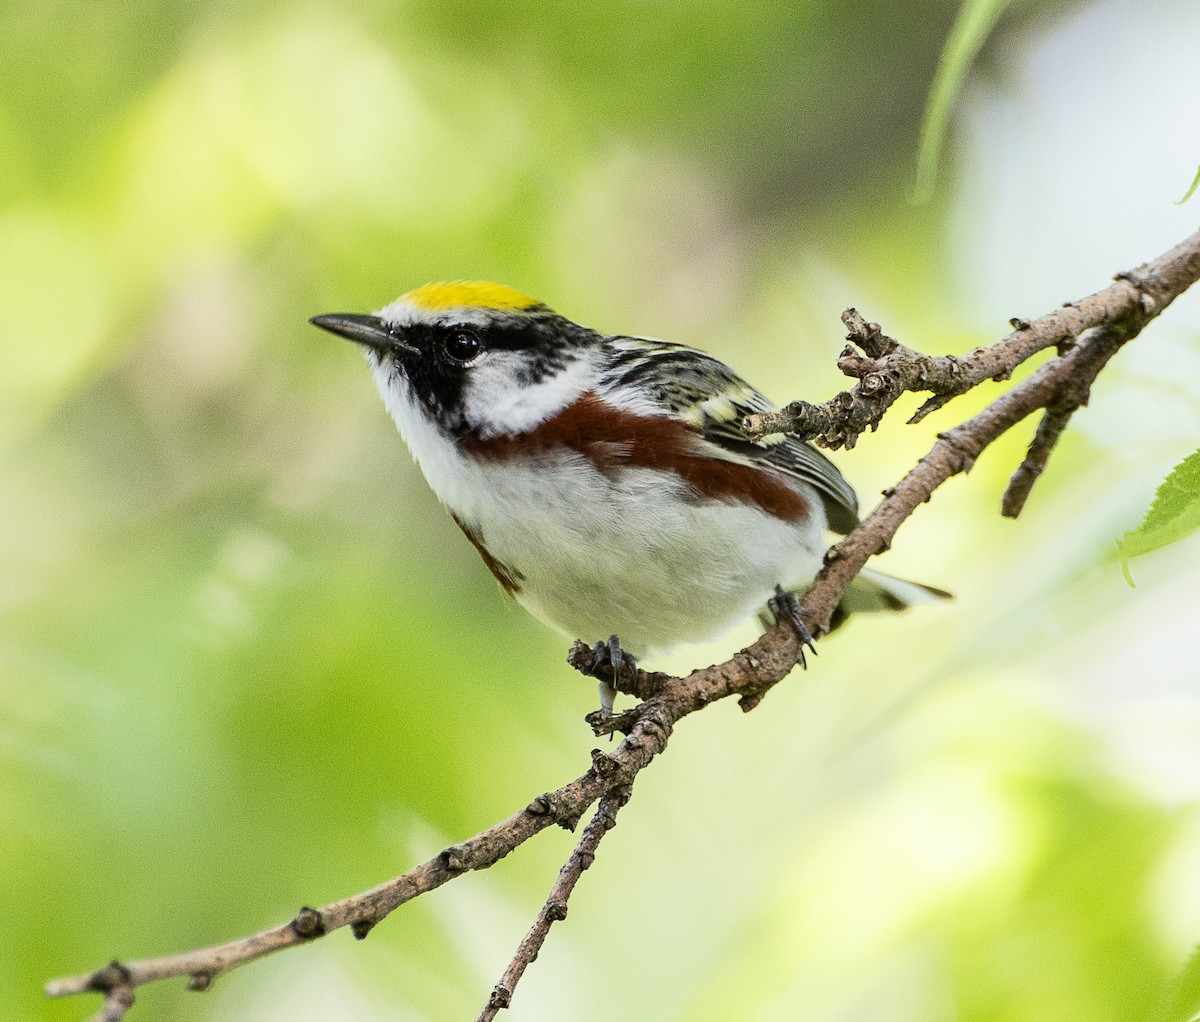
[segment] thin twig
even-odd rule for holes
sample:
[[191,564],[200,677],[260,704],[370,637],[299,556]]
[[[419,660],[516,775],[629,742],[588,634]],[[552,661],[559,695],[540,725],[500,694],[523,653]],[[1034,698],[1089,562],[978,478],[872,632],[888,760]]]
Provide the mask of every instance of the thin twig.
[[130,985],[117,985],[107,991],[100,1009],[92,1018],[91,1022],[121,1022],[134,1003],[135,997],[133,989]]
[[787,432],[832,448],[852,448],[863,431],[876,428],[885,412],[904,391],[933,393],[909,421],[915,422],[986,380],[1007,380],[1018,366],[1040,351],[1065,345],[1092,328],[1154,317],[1180,293],[1177,283],[1195,280],[1198,245],[1196,233],[1155,260],[1118,275],[1109,287],[1032,321],[1013,318],[1013,332],[995,343],[961,356],[929,356],[894,341],[852,309],[842,315],[851,340],[869,356],[865,359],[849,346],[837,362],[844,373],[859,380],[859,384],[824,403],[793,402],[781,410],[747,417],[742,424],[752,438]]
[[1024,459],[1012,475],[1001,501],[1001,513],[1004,517],[1017,518],[1023,509],[1035,483],[1045,469],[1049,456],[1079,405],[1072,405],[1047,407]]
[[509,1007],[515,989],[526,969],[537,957],[553,923],[566,918],[569,899],[582,873],[592,865],[598,845],[606,833],[616,825],[616,813],[630,799],[631,785],[623,785],[609,791],[601,798],[595,814],[585,829],[578,843],[560,872],[544,905],[491,994],[487,1003],[475,1022],[491,1022],[502,1009]]
[[[1048,404],[1024,459],[1013,474],[1002,498],[1001,512],[1004,517],[1016,518],[1020,515],[1035,483],[1045,469],[1050,455],[1068,424],[1075,411],[1087,404],[1092,384],[1105,363],[1097,362],[1090,366],[1081,366],[1079,372],[1062,382],[1054,399]],[[1118,326],[1107,326],[1096,329],[1117,332]]]
[[[826,563],[802,599],[801,616],[813,635],[823,635],[845,591],[869,557],[888,548],[899,526],[947,479],[966,470],[989,444],[1026,416],[1045,408],[1054,416],[1029,458],[1039,473],[1059,433],[1057,422],[1064,410],[1086,403],[1088,388],[1109,358],[1200,277],[1200,232],[1095,295],[1027,324],[996,344],[953,361],[933,359],[902,347],[852,313],[845,319],[876,366],[871,368],[853,351],[843,358],[863,386],[874,373],[897,371],[908,389],[933,390],[935,401],[961,393],[985,379],[1004,375],[1035,352],[1057,344],[1061,353],[967,422],[941,434],[931,450],[885,497],[875,510],[826,556]],[[795,665],[800,647],[794,630],[784,623],[726,662],[679,678],[639,673],[618,685],[645,700],[613,721],[593,720],[596,733],[619,729],[628,735],[610,754],[594,751],[592,767],[567,785],[538,797],[519,812],[390,881],[320,909],[304,908],[289,923],[229,942],[180,954],[109,965],[93,972],[51,981],[45,991],[52,998],[94,991],[106,995],[96,1022],[119,1022],[132,1003],[134,987],[172,977],[190,975],[189,989],[206,990],[218,975],[270,953],[311,941],[348,925],[359,939],[397,907],[464,873],[486,868],[553,823],[573,830],[583,813],[597,800],[627,786],[665,747],[676,722],[718,700],[739,695],[742,710],[752,709]],[[857,420],[849,412],[830,428],[856,436]],[[894,387],[884,379],[877,392],[890,396]]]

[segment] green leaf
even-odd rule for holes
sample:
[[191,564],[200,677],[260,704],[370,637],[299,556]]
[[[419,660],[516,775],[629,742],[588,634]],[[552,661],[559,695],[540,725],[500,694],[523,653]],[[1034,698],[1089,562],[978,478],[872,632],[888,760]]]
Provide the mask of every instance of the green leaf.
[[1200,1012],[1200,946],[1196,946],[1176,979],[1168,996],[1154,1016],[1154,1022],[1194,1022]]
[[[1200,528],[1200,449],[1177,465],[1160,486],[1153,502],[1140,526],[1122,537],[1117,545],[1123,573],[1130,586],[1134,584],[1128,568],[1129,559],[1178,541]],[[1196,968],[1200,985],[1200,962]]]
[[928,201],[932,194],[938,164],[954,102],[960,91],[968,70],[997,21],[1010,4],[1012,0],[965,0],[944,46],[923,116],[912,199],[916,203]]
[[1181,199],[1177,200],[1174,204],[1181,205],[1187,202],[1197,190],[1200,185],[1200,166],[1198,166],[1196,174],[1190,186],[1187,191]]

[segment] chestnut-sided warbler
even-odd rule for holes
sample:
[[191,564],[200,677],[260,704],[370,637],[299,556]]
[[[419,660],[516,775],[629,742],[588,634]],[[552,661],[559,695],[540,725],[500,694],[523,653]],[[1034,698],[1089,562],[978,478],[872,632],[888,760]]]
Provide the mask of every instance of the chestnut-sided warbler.
[[[775,407],[722,362],[690,347],[638,337],[602,334],[568,320],[542,303],[503,285],[482,282],[432,283],[410,291],[374,315],[335,314],[313,317],[311,323],[363,345],[383,400],[430,485],[504,590],[540,620],[573,638],[616,633],[597,653],[616,672],[630,653],[639,657],[709,637],[764,606],[792,620],[806,640],[792,597],[777,585],[807,586],[822,563],[826,530],[845,533],[858,523],[856,495],[832,463],[808,444],[784,435],[752,442],[740,430],[743,417]],[[839,609],[838,619],[853,611],[895,609],[947,595],[938,590],[866,571],[856,579]],[[615,691],[601,680],[601,704],[610,711]]]

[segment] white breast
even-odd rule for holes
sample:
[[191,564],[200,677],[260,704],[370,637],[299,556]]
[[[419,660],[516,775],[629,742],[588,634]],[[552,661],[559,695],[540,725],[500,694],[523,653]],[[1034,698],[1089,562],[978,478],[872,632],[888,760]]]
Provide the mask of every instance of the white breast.
[[626,649],[638,655],[664,651],[677,644],[704,639],[760,609],[778,581],[790,585],[810,580],[822,562],[821,523],[788,524],[748,504],[699,500],[673,472],[631,467],[613,476],[601,474],[583,457],[565,452],[550,459],[519,465],[477,463],[470,468],[470,487],[489,494],[472,506],[470,523],[492,555],[524,576],[517,599],[540,619],[571,637],[592,641],[617,633]]
[[517,599],[538,618],[570,637],[593,641],[615,633],[630,652],[641,655],[705,638],[753,613],[763,605],[777,582],[790,586],[808,582],[820,566],[824,520],[817,494],[798,482],[813,511],[809,520],[796,524],[785,523],[746,503],[697,500],[687,485],[673,472],[631,467],[611,475],[601,473],[581,455],[566,450],[517,463],[467,459],[395,386],[382,370],[375,371],[388,408],[433,490],[500,562],[521,575]]

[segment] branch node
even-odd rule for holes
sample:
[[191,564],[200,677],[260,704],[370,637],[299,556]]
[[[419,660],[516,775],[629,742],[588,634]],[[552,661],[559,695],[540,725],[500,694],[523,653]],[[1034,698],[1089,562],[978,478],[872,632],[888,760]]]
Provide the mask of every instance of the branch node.
[[353,937],[359,941],[364,940],[377,924],[378,920],[370,918],[365,918],[354,921],[350,924]]
[[[568,912],[568,907],[566,903],[562,901],[547,902],[546,909],[547,917],[552,921],[561,921],[566,919]],[[594,855],[581,853],[579,860],[585,870],[594,860]]]
[[639,719],[639,725],[646,733],[648,739],[660,749],[665,748],[672,729],[671,722],[660,709],[654,708],[657,712],[647,712]]
[[115,959],[94,973],[89,978],[85,988],[90,991],[107,993],[118,987],[128,987],[132,981],[132,977],[129,971],[122,963]]
[[1025,331],[1032,328],[1032,323],[1027,319],[1020,317],[1014,317],[1009,320],[1010,325],[1016,330],[1021,331]]
[[867,395],[872,395],[885,388],[887,384],[883,374],[878,372],[871,372],[862,377],[861,386],[863,393]]
[[187,990],[195,992],[202,992],[207,990],[211,987],[214,977],[212,973],[206,972],[199,972],[192,974],[187,985]]
[[445,867],[449,872],[456,873],[465,872],[469,869],[466,850],[461,846],[452,846],[444,850],[441,854]]
[[577,812],[560,812],[555,814],[554,819],[555,823],[562,829],[573,834],[578,826],[584,810],[581,809]]
[[303,906],[290,924],[292,929],[301,940],[311,940],[323,936],[326,932],[324,922],[320,912],[308,906]]
[[595,738],[618,733],[628,734],[641,716],[641,704],[616,715],[601,708],[585,715],[584,721],[591,727]]
[[548,794],[544,794],[537,797],[530,802],[526,808],[526,812],[535,816],[542,816],[549,813],[552,807],[551,800]]
[[610,775],[618,768],[618,763],[610,756],[599,749],[591,749],[592,768],[598,777],[605,777]]
[[866,321],[856,309],[848,308],[842,314],[842,320],[848,330],[847,339],[857,344],[868,355],[875,359],[882,358],[901,347],[895,340],[883,334],[879,324]]
[[1113,280],[1122,280],[1127,282],[1140,292],[1146,293],[1151,282],[1151,278],[1145,273],[1145,264],[1130,270],[1121,271],[1115,274]]
[[923,420],[927,415],[943,407],[956,395],[950,394],[939,394],[933,396],[926,400],[910,418],[907,424],[916,424]]
[[965,473],[970,471],[976,461],[978,453],[960,439],[957,429],[944,432],[937,433],[937,439],[945,443],[957,452],[960,458],[960,471]]
[[861,367],[869,363],[858,350],[851,345],[847,344],[840,353],[836,361],[836,365],[843,374],[849,376],[857,376]]
[[759,705],[765,695],[765,691],[753,691],[747,693],[740,698],[738,704],[740,710],[744,713],[749,713]]
[[489,998],[488,1007],[498,1009],[506,1009],[511,1005],[512,990],[503,984],[497,984],[494,988]]

